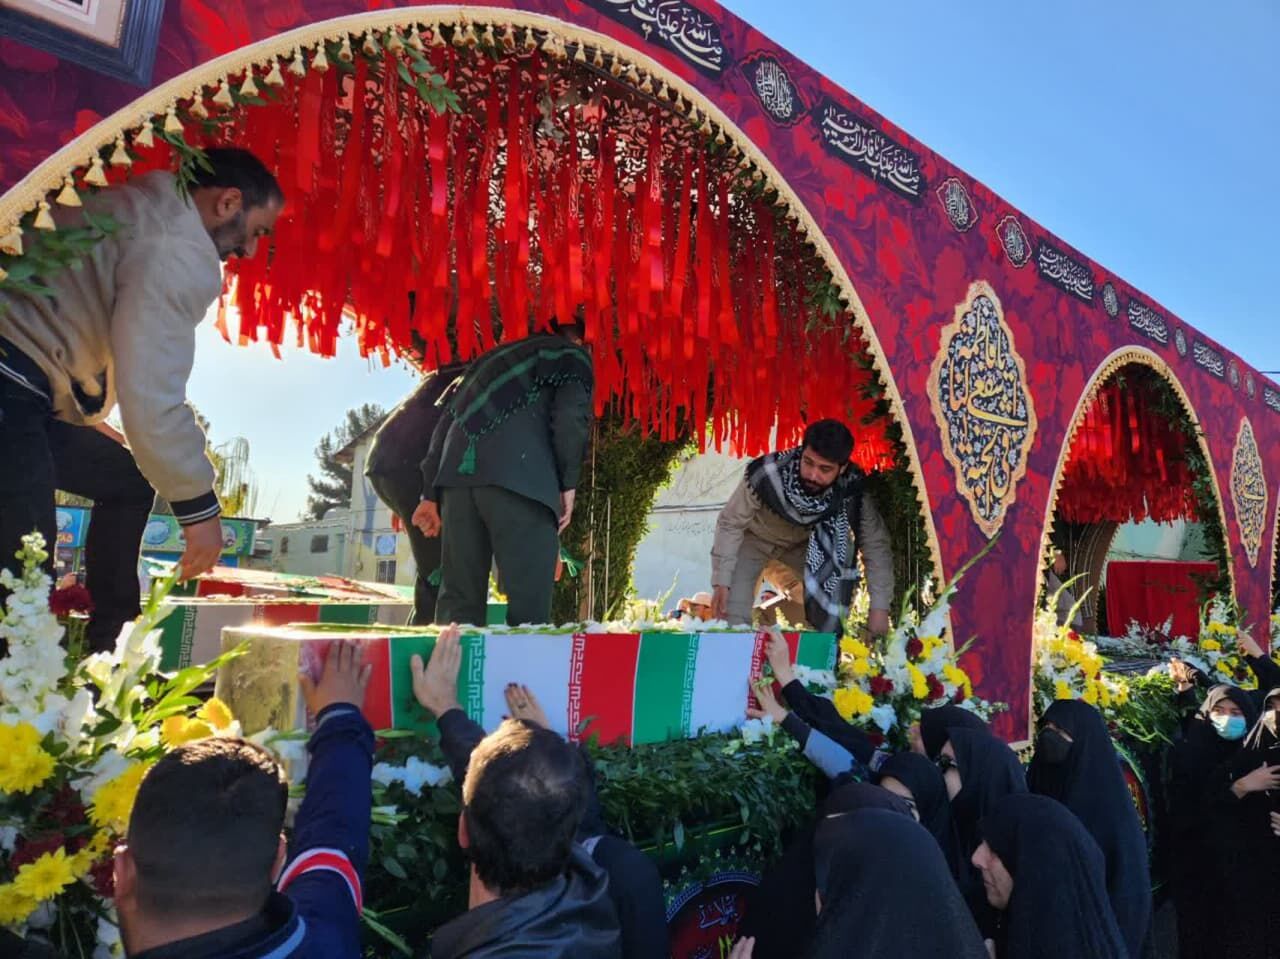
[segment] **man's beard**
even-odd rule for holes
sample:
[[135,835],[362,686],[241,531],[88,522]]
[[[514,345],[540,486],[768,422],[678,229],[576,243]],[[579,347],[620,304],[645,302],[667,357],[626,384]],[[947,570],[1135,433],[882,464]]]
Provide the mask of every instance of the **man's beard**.
[[799,482],[805,493],[812,496],[820,495],[829,490],[835,481],[826,484],[816,483],[805,479],[801,477]]
[[245,245],[248,239],[244,211],[240,210],[228,221],[214,228],[209,232],[220,258],[224,261],[233,255],[243,257],[246,253]]

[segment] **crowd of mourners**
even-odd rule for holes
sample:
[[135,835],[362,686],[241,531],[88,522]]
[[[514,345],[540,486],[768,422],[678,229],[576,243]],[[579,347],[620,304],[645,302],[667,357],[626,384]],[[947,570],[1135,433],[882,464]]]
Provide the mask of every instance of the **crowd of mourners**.
[[[1095,707],[1073,699],[1055,702],[1041,718],[1029,766],[974,713],[953,704],[924,711],[908,751],[888,755],[794,677],[783,640],[773,639],[766,652],[782,694],[759,690],[757,716],[772,715],[827,777],[811,822],[796,832],[748,899],[731,959],[946,957],[950,959],[1136,959],[1171,954],[1155,947],[1148,841],[1105,722]],[[158,762],[142,781],[126,839],[115,861],[116,901],[126,953],[135,959],[361,957],[362,876],[368,859],[373,733],[359,711],[369,673],[357,644],[335,643],[319,680],[302,682],[308,708],[315,717],[305,797],[285,841],[287,781],[274,757],[246,740],[212,739],[183,745]],[[444,629],[427,661],[412,660],[414,697],[437,718],[442,748],[463,791],[457,838],[469,862],[468,908],[414,948],[433,957],[531,957],[663,959],[670,954],[661,878],[652,860],[603,823],[587,754],[553,731],[535,697],[521,684],[506,688],[510,718],[489,735],[463,712],[458,699],[459,631]],[[1198,697],[1204,678],[1181,662],[1172,667],[1188,717],[1168,760],[1167,842],[1181,958],[1258,959],[1280,955],[1280,909],[1276,909],[1280,780],[1280,669],[1258,650],[1249,659],[1265,694],[1217,684]]]

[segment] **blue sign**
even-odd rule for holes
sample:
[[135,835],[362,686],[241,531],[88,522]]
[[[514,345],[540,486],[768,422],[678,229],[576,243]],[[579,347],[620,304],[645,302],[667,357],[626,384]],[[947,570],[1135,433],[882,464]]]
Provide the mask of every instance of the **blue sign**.
[[88,510],[78,507],[57,507],[55,513],[57,548],[80,548],[84,545],[88,524]]

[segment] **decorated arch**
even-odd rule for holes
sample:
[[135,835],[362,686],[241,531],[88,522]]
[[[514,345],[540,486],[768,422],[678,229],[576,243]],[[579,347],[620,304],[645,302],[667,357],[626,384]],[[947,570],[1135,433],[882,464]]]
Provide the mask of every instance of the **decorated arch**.
[[[886,465],[894,455],[891,422],[925,509],[931,551],[944,578],[998,535],[994,549],[969,573],[952,609],[956,638],[977,637],[966,662],[981,696],[1011,703],[1010,718],[1027,716],[1031,613],[1039,584],[1039,555],[1069,440],[1108,360],[1134,349],[1165,365],[1199,427],[1220,499],[1235,595],[1255,617],[1268,607],[1275,519],[1269,493],[1280,469],[1280,387],[1059,238],[711,0],[518,0],[501,6],[389,5],[373,12],[354,0],[302,0],[270,5],[170,0],[161,22],[152,77],[141,87],[98,74],[89,66],[0,40],[0,263],[9,283],[32,280],[31,264],[48,255],[58,202],[182,153],[182,143],[243,142],[269,155],[293,201],[272,252],[229,273],[227,335],[328,351],[348,327],[368,353],[394,352],[426,365],[535,328],[580,303],[606,356],[601,392],[646,429],[668,436],[686,417],[707,440],[750,453],[796,436],[806,417],[837,414],[859,422],[865,466]],[[436,111],[443,89],[457,91],[461,113]]]

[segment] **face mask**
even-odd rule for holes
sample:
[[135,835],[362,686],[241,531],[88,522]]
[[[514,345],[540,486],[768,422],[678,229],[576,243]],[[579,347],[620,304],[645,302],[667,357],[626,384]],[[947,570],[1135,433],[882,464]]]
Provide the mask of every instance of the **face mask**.
[[1243,716],[1235,715],[1211,714],[1210,719],[1219,736],[1228,741],[1235,741],[1241,739],[1246,733],[1246,722]]
[[1057,730],[1046,728],[1040,732],[1037,738],[1036,756],[1053,765],[1058,765],[1064,762],[1069,755],[1072,743]]

